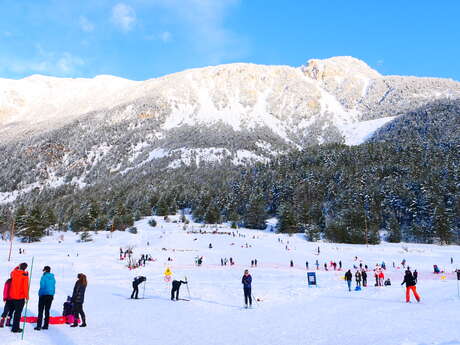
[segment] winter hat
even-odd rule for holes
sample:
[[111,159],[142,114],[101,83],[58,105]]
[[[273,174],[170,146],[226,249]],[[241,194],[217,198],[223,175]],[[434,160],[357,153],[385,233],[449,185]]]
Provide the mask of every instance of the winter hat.
[[48,272],[48,274],[51,270],[52,269],[48,266],[46,266],[43,268],[43,272]]
[[19,269],[21,270],[25,270],[28,266],[28,264],[26,263],[22,263],[19,265]]

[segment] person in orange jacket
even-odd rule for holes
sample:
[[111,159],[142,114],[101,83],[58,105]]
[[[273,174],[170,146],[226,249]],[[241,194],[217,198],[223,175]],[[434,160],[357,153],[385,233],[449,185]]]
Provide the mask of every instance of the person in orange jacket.
[[22,263],[11,272],[11,278],[10,297],[12,300],[14,311],[13,322],[11,332],[18,333],[22,332],[22,329],[19,328],[22,311],[24,307],[25,300],[29,298],[28,292],[29,288],[29,277],[28,272],[24,271],[27,269],[27,263]]

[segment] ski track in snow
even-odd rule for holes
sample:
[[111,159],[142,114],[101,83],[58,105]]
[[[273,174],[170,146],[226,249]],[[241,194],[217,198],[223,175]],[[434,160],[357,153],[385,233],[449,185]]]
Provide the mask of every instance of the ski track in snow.
[[[0,329],[0,344],[11,345],[48,344],[71,345],[91,345],[186,344],[237,345],[256,344],[279,345],[325,344],[451,345],[460,344],[460,331],[457,320],[460,300],[457,296],[457,284],[452,272],[457,266],[449,264],[451,255],[458,261],[459,247],[412,244],[386,244],[372,246],[306,242],[301,235],[290,237],[272,232],[239,229],[247,238],[212,234],[190,234],[182,229],[183,224],[167,223],[160,217],[155,217],[158,223],[157,228],[151,228],[144,219],[136,223],[139,233],[135,235],[125,232],[99,232],[90,243],[76,243],[77,236],[70,232],[56,234],[33,244],[14,243],[12,263],[7,262],[9,243],[0,241],[0,248],[3,258],[0,264],[0,277],[4,282],[15,265],[35,257],[28,314],[37,315],[39,279],[43,265],[50,265],[57,278],[56,294],[51,310],[52,315],[60,315],[67,295],[71,293],[78,272],[87,274],[89,283],[86,294],[84,308],[87,315],[88,327],[74,329],[64,325],[52,325],[48,331],[35,332],[31,324],[26,325],[25,342],[20,341],[20,335],[10,333],[8,329]],[[353,266],[355,255],[371,268],[384,260],[387,266],[386,275],[392,279],[392,287],[374,288],[372,272],[368,274],[369,287],[357,292],[348,292],[343,277],[344,272],[321,270],[317,272],[318,288],[307,288],[305,259],[312,269],[317,258],[322,269],[325,262],[342,260],[345,269]],[[405,290],[401,285],[403,270],[391,268],[393,260],[398,264],[403,258],[419,272],[418,291],[422,298],[422,303],[404,303]],[[188,279],[191,296],[191,302],[174,302],[169,301],[170,285],[163,281],[163,271],[170,266],[174,279]],[[147,263],[146,267],[130,271],[118,258],[120,246],[125,249],[129,245],[134,246],[134,256],[139,257],[143,253],[149,253],[158,261]],[[244,268],[249,269],[253,277],[253,295],[263,300],[255,304],[253,310],[244,310],[241,278]],[[136,275],[148,276],[144,300],[130,300],[131,282]],[[431,273],[433,263],[448,272],[445,279]],[[234,258],[236,266],[220,266],[220,257]],[[190,223],[188,229],[212,231],[215,227],[202,228],[199,224]],[[203,266],[197,267],[193,264],[196,255],[204,256]],[[186,287],[181,286],[180,297],[189,298]],[[251,259],[258,259],[258,268],[250,268]],[[219,226],[219,231],[234,231],[226,226]],[[26,254],[18,255],[18,247],[25,248]],[[314,255],[318,245],[321,249],[321,255]],[[65,237],[63,243],[57,243],[61,234]],[[296,267],[288,267],[292,258]],[[175,260],[168,264],[168,256]],[[140,297],[144,291],[140,286]]]

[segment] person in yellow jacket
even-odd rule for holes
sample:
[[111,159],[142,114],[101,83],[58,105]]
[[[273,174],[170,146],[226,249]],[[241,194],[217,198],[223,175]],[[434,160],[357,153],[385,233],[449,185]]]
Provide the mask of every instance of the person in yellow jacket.
[[19,328],[20,324],[21,315],[25,304],[25,300],[29,300],[29,277],[28,272],[24,271],[27,269],[27,263],[22,263],[11,272],[11,279],[10,296],[12,300],[14,311],[13,322],[11,332],[18,333],[22,332],[22,329]]

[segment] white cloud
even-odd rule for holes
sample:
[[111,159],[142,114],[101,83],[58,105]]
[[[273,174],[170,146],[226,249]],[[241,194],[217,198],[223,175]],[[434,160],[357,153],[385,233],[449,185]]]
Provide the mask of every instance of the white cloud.
[[31,59],[0,57],[0,71],[11,72],[18,74],[32,74],[36,73],[49,74],[55,76],[70,76],[76,73],[79,67],[86,63],[83,59],[68,52],[57,53],[57,52],[46,51],[41,45],[36,45],[36,56]]
[[174,20],[180,20],[186,27],[187,32],[193,40],[193,44],[198,52],[206,57],[207,63],[221,63],[223,59],[236,58],[243,55],[246,49],[245,40],[226,28],[225,23],[225,19],[229,14],[232,8],[238,4],[241,0],[152,0],[145,0],[145,3],[153,4],[164,8],[174,15]]
[[94,24],[85,17],[84,16],[80,16],[79,21],[80,27],[83,31],[88,32],[89,32],[93,31],[95,27]]
[[144,37],[147,40],[158,40],[163,42],[164,43],[168,43],[172,41],[173,40],[173,36],[171,32],[167,31],[165,31],[158,34],[154,34],[148,35]]
[[171,41],[172,39],[172,34],[168,31],[164,31],[166,32],[162,32],[159,36],[160,40],[166,43]]
[[73,73],[76,69],[78,67],[84,64],[84,60],[79,57],[66,52],[65,52],[57,59],[56,64],[57,68],[62,74],[66,74],[67,75]]
[[136,22],[136,14],[133,8],[123,3],[117,3],[112,9],[112,20],[115,25],[119,27],[122,31],[127,32],[133,29]]

